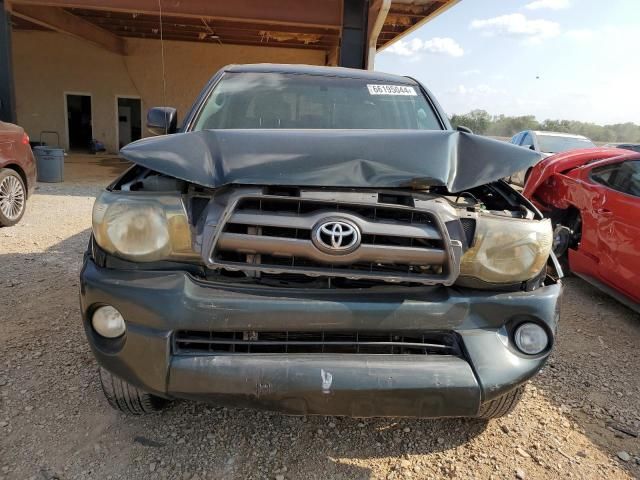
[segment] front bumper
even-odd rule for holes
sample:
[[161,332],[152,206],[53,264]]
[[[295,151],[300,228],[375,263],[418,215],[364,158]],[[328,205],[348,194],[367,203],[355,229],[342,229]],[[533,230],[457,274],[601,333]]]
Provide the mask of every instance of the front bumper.
[[[521,321],[536,321],[545,325],[554,343],[561,283],[551,284],[532,292],[494,292],[446,287],[391,288],[364,290],[311,290],[229,285],[199,280],[183,271],[134,271],[100,268],[87,256],[81,275],[81,309],[88,340],[98,361],[103,367],[136,386],[162,397],[207,400],[223,404],[258,407],[295,414],[434,417],[476,416],[481,404],[515,388],[537,373],[550,353],[550,349],[540,356],[528,357],[517,352],[508,335],[508,326]],[[173,349],[173,333],[178,330],[232,332],[237,331],[445,331],[456,332],[464,355],[271,354],[176,355]],[[123,339],[108,342],[94,332],[88,320],[94,308],[105,304],[114,305],[127,321],[127,333]]]

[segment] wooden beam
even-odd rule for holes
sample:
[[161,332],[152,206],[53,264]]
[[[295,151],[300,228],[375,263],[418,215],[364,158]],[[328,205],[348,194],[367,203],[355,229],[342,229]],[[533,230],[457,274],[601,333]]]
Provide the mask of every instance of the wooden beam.
[[[319,34],[325,36],[339,37],[339,30],[335,29],[319,28],[300,26],[279,25],[269,26],[262,24],[239,22],[221,22],[219,21],[203,23],[201,19],[181,18],[170,17],[165,19],[163,23],[163,28],[168,29],[169,27],[190,29],[208,31],[250,31],[254,32],[261,31],[265,31]],[[159,22],[157,17],[143,16],[139,16],[135,18],[125,18],[101,15],[87,15],[86,11],[72,10],[74,14],[90,22],[109,30],[115,26],[140,27],[159,28]]]
[[[264,24],[303,25],[322,27],[341,27],[342,0],[253,0],[233,1],[211,0],[161,0],[163,14],[168,16],[199,17],[224,20],[247,21]],[[93,9],[120,12],[141,13],[159,15],[158,0],[17,0],[14,5],[23,4],[55,6],[65,8]]]
[[[237,43],[241,41],[254,42],[266,47],[275,46],[282,44],[293,44],[302,46],[315,47],[323,49],[338,45],[338,40],[321,39],[317,41],[304,43],[304,41],[291,38],[280,41],[273,39],[264,39],[258,35],[220,35],[219,39],[221,44]],[[199,32],[172,30],[164,29],[164,40],[172,40],[189,39],[209,44],[218,44],[218,40],[203,39],[199,38]],[[138,29],[117,29],[113,32],[123,37],[138,35],[143,35],[147,38],[155,39],[159,39],[159,34],[153,32],[148,30]]]
[[13,15],[31,22],[51,29],[92,43],[106,49],[111,52],[123,55],[127,55],[126,40],[119,37],[106,30],[67,12],[60,8],[43,6],[22,5],[14,3],[12,7]]
[[[298,29],[286,26],[280,26],[274,29],[267,29],[264,25],[234,24],[231,28],[220,24],[186,23],[163,22],[163,31],[179,30],[186,32],[199,32],[214,33],[219,35],[248,34],[258,36],[260,31],[275,33],[289,33],[302,36],[309,35],[316,35],[326,38],[333,38],[338,39],[339,35],[337,31],[318,29],[314,32],[302,31],[302,28]],[[159,29],[159,24],[157,20],[131,20],[113,19],[105,17],[91,17],[91,22],[109,31],[114,32],[120,29],[130,29],[135,31],[137,29]]]
[[[272,42],[268,43],[262,42],[258,39],[254,40],[245,38],[235,38],[219,43],[216,41],[206,41],[200,40],[197,36],[185,34],[173,34],[170,36],[166,35],[165,40],[193,42],[214,46],[244,45],[271,48],[294,48],[312,50],[325,50],[332,47],[332,45],[326,44],[310,44],[287,42]],[[153,40],[157,40],[158,36],[142,32],[123,32],[123,36],[134,38],[139,38]]]
[[408,16],[399,12],[395,14],[389,11],[388,18],[389,22],[391,22],[395,16],[400,17],[406,16],[412,25],[407,25],[406,29],[389,40],[385,40],[383,44],[377,50],[381,51],[405,37],[436,17],[443,13],[461,1],[459,0],[436,0],[430,3],[431,8],[427,8],[427,10],[422,18],[416,18],[412,16]]
[[379,35],[383,28],[388,13],[391,6],[391,0],[374,0],[369,3],[368,19],[367,42],[367,47],[366,68],[373,71],[377,47]]

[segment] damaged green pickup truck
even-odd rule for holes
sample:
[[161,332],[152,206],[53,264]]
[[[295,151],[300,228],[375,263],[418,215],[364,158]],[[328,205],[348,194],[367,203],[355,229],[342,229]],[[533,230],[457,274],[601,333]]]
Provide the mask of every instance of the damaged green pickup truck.
[[500,179],[537,163],[538,153],[453,129],[432,95],[414,79],[358,70],[284,65],[248,65],[223,68],[205,87],[178,131],[175,110],[165,107],[150,110],[147,127],[163,135],[129,144],[120,154],[134,165],[97,197],[93,213],[93,232],[81,275],[81,307],[86,335],[97,359],[105,395],[112,406],[132,415],[155,411],[173,399],[192,399],[299,414],[430,417],[497,417],[508,413],[519,399],[523,384],[540,370],[552,350],[557,325],[561,270],[551,252],[553,230],[532,204]]

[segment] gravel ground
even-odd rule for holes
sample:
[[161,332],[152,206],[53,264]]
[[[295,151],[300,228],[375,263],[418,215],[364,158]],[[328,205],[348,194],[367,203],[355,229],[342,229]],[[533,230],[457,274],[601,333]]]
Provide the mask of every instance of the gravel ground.
[[65,184],[40,184],[23,221],[16,227],[0,229],[0,479],[85,479],[179,478],[184,479],[253,478],[289,479],[298,478],[521,478],[632,478],[640,476],[640,443],[636,435],[640,428],[640,357],[636,354],[640,339],[640,316],[576,278],[567,279],[557,348],[547,368],[528,386],[524,399],[512,416],[488,423],[464,420],[441,421],[315,417],[300,418],[240,409],[221,408],[181,401],[162,414],[141,418],[125,417],[110,409],[102,396],[96,374],[96,367],[80,326],[78,307],[78,275],[89,232],[93,196],[123,168],[117,160],[90,158],[68,164]]

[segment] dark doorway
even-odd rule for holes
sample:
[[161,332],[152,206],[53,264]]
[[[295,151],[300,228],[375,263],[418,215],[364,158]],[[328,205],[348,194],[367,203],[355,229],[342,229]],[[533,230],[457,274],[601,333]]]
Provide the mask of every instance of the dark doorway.
[[67,121],[69,140],[69,150],[89,150],[92,139],[92,124],[91,97],[87,95],[66,94],[67,112]]
[[141,100],[138,98],[117,97],[117,104],[118,126],[118,139],[119,149],[133,141],[140,139],[142,134],[141,123]]

